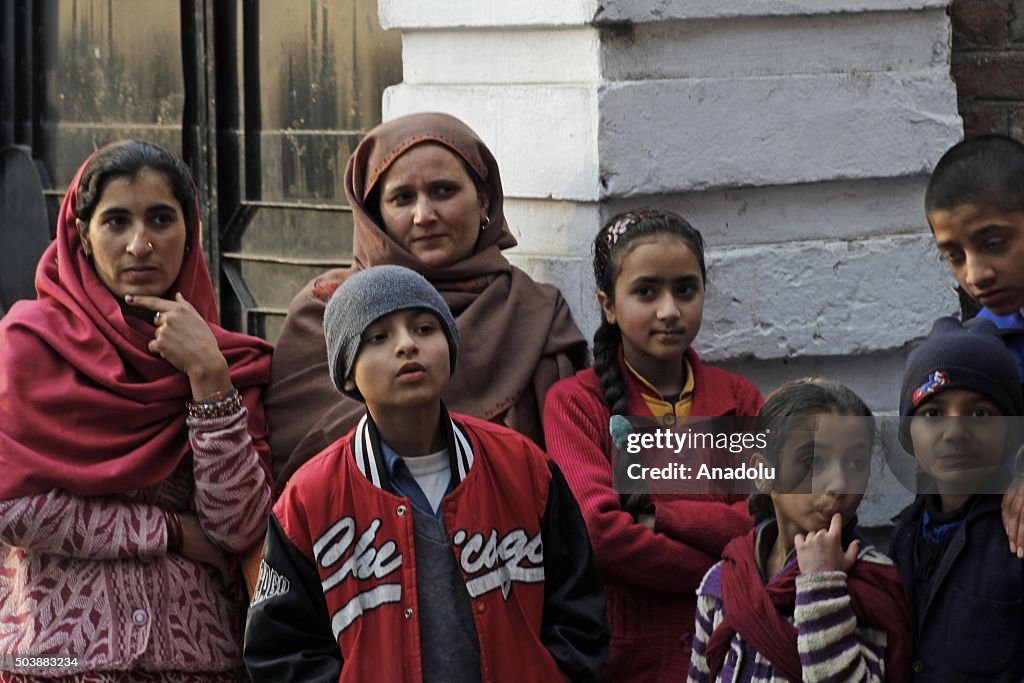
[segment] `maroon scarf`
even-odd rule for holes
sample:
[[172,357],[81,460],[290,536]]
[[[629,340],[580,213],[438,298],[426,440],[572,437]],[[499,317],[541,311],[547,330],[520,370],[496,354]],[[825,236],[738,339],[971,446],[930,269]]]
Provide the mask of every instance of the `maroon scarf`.
[[[46,249],[36,271],[37,300],[18,302],[0,322],[0,498],[14,498],[59,489],[80,495],[106,495],[145,488],[166,479],[190,452],[185,405],[191,394],[188,377],[146,347],[155,334],[151,321],[124,315],[117,299],[99,279],[83,250],[73,211],[84,163],[71,183],[60,208],[56,240]],[[201,247],[198,206],[192,206],[196,224],[180,272],[169,293],[180,292],[208,322],[229,366],[231,378],[248,409],[249,431],[264,460],[269,459],[260,393],[269,380],[271,346],[261,340],[219,328],[214,292]]]
[[[776,670],[791,681],[802,681],[802,669],[797,646],[798,630],[782,615],[792,614],[795,606],[796,578],[800,572],[796,561],[765,585],[757,568],[756,528],[745,536],[733,540],[725,547],[721,572],[721,588],[724,617],[709,639],[706,650],[710,679],[714,680],[721,668],[733,637],[738,634],[768,660]],[[859,623],[886,630],[887,635],[886,656],[886,677],[889,682],[902,683],[909,681],[912,653],[910,609],[899,571],[893,566],[858,560],[848,575],[847,582],[852,608]],[[770,522],[762,536],[769,549],[777,536],[777,525]],[[853,540],[852,523],[844,531],[844,549]]]

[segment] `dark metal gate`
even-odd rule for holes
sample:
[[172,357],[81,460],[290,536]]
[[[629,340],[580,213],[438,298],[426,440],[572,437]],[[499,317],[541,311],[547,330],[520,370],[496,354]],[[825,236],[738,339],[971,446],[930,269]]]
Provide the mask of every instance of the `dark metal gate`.
[[342,180],[346,159],[362,134],[381,120],[380,103],[384,87],[401,80],[401,45],[398,33],[384,33],[377,23],[376,0],[93,0],[5,0],[0,5],[0,150],[14,144],[28,148],[41,172],[52,231],[58,204],[79,163],[96,147],[114,139],[139,136],[180,152],[193,170],[199,192],[207,258],[221,298],[224,325],[275,340],[291,297],[314,274],[351,260],[351,214],[345,203]]

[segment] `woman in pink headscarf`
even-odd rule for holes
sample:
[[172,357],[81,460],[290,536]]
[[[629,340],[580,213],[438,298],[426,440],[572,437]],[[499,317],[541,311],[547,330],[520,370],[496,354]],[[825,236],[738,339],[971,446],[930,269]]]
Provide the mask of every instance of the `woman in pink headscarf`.
[[124,140],[97,151],[79,170],[61,206],[56,239],[43,256],[36,273],[37,300],[18,302],[0,322],[0,614],[0,681],[226,681],[238,679],[244,592],[233,556],[262,538],[270,503],[269,453],[260,394],[269,379],[270,345],[218,327],[214,293],[202,252],[195,190],[187,168],[177,157],[150,143]]

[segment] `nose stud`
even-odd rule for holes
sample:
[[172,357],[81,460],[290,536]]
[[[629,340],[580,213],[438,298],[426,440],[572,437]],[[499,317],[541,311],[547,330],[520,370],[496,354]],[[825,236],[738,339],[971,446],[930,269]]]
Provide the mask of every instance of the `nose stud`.
[[153,251],[154,249],[153,243],[150,241],[146,243],[148,244],[147,245],[150,250]]

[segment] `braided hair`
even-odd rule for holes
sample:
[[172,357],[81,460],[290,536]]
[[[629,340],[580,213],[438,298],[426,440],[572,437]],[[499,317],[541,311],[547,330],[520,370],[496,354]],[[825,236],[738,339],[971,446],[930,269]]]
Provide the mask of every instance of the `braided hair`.
[[[783,384],[768,395],[758,417],[756,432],[769,435],[766,448],[761,454],[771,466],[778,468],[782,449],[798,421],[789,418],[809,416],[821,413],[833,413],[845,416],[873,417],[872,412],[858,395],[844,385],[834,381],[820,378],[805,378]],[[748,500],[748,508],[756,523],[775,517],[774,505],[769,492],[757,492]],[[874,442],[874,420],[866,420],[870,430],[869,441]]]
[[[624,258],[638,245],[637,238],[670,234],[683,241],[695,254],[700,268],[702,284],[706,282],[703,236],[680,216],[669,211],[645,208],[619,214],[610,220],[597,235],[594,245],[594,271],[597,288],[613,302],[615,286]],[[603,315],[602,321],[594,336],[594,368],[600,380],[605,402],[612,415],[628,415],[628,401],[623,374],[617,357],[622,341],[620,327],[609,323]],[[641,491],[620,494],[620,507],[636,517],[646,509],[649,497]],[[627,466],[628,462],[621,458],[615,468]],[[629,481],[620,471],[619,481]]]
[[[706,283],[706,274],[703,237],[688,221],[673,212],[649,208],[645,208],[618,214],[604,226],[595,239],[593,267],[597,289],[610,299],[614,301],[614,288],[624,259],[635,247],[637,238],[661,235],[672,235],[685,242],[695,254],[700,268],[702,284]],[[628,403],[623,376],[618,360],[618,350],[622,340],[619,327],[609,323],[602,315],[602,321],[593,338],[594,368],[600,380],[606,404],[612,415],[628,415]]]

